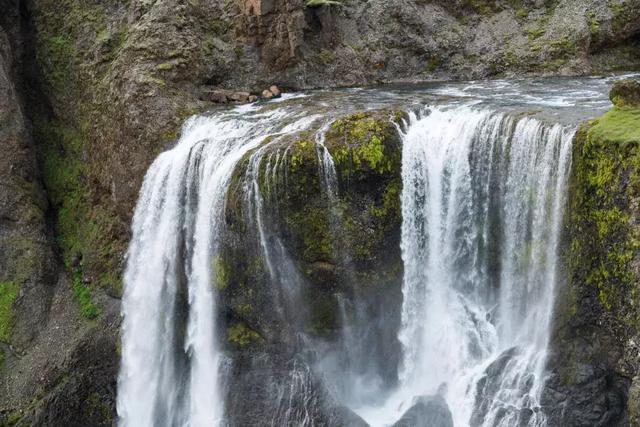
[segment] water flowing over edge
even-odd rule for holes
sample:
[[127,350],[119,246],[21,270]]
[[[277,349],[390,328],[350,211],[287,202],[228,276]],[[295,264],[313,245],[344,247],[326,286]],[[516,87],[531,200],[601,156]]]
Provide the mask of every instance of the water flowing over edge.
[[[403,363],[399,371],[400,385],[383,406],[353,408],[374,425],[389,425],[399,418],[417,396],[441,392],[447,399],[457,425],[514,425],[528,415],[528,425],[544,425],[544,415],[538,409],[557,271],[556,257],[573,132],[558,125],[548,126],[532,118],[515,119],[507,115],[465,107],[437,108],[420,115],[412,114],[403,138],[403,223],[402,248],[405,270],[402,327],[398,334],[404,348]],[[177,147],[161,155],[147,172],[133,223],[133,239],[128,253],[125,279],[122,369],[119,376],[118,409],[121,425],[215,425],[223,419],[224,406],[219,381],[220,364],[223,357],[215,338],[215,271],[212,267],[229,180],[239,159],[273,133],[285,134],[306,128],[319,118],[312,116],[291,118],[286,126],[276,124],[288,115],[286,109],[276,109],[243,121],[237,114],[191,119]],[[336,177],[331,157],[322,139],[326,126],[316,140],[319,163],[329,196],[333,197]],[[256,188],[252,190],[256,221],[261,221],[262,201]],[[497,361],[503,361],[499,375],[487,375]],[[489,259],[491,251],[499,251],[500,264]],[[188,318],[179,319],[180,308],[188,307]],[[262,159],[259,149],[251,158],[259,164]],[[473,414],[477,406],[484,405],[485,414]],[[279,162],[276,158],[270,167],[275,175]],[[500,241],[499,248],[490,247],[492,239]],[[269,264],[269,252],[265,245],[264,254]],[[484,378],[484,394],[479,392]]]

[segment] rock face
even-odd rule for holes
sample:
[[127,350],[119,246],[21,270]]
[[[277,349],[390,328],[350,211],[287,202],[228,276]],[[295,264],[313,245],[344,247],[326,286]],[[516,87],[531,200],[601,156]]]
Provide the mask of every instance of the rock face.
[[453,427],[453,421],[451,413],[447,404],[443,397],[438,396],[422,396],[417,398],[413,406],[408,410],[404,414],[399,421],[394,424],[393,427]]
[[640,82],[633,80],[620,80],[614,84],[610,92],[610,99],[616,107],[640,107]]
[[[333,350],[346,355],[341,350],[342,306],[354,320],[354,335],[363,337],[349,348],[364,370],[368,368],[377,373],[382,382],[392,387],[396,380],[400,345],[395,335],[400,321],[402,266],[400,251],[400,177],[401,143],[395,124],[405,115],[389,109],[349,116],[335,121],[326,133],[326,146],[336,161],[336,180],[328,188],[315,144],[316,130],[264,141],[262,146],[248,153],[238,165],[228,192],[225,245],[219,258],[214,263],[218,276],[225,278],[220,290],[222,309],[220,323],[226,327],[225,341],[233,360],[229,382],[231,424],[250,425],[266,413],[274,413],[275,425],[297,425],[309,414],[322,425],[367,425],[363,421],[331,399],[314,371],[314,361]],[[268,169],[278,157],[280,168]],[[277,410],[273,410],[273,396],[278,396]],[[306,338],[302,340],[298,332],[303,330]],[[262,207],[256,211],[258,196]],[[312,358],[298,355],[317,354]]]
[[[24,425],[109,425],[114,417],[120,281],[132,212],[144,174],[154,157],[175,140],[184,118],[211,106],[227,92],[202,97],[204,89],[229,91],[239,101],[275,83],[283,89],[356,85],[390,81],[520,75],[526,73],[579,73],[629,67],[639,62],[640,6],[637,0],[473,1],[369,0],[308,7],[304,0],[193,1],[161,0],[118,0],[106,2],[81,2],[73,0],[0,0],[0,142],[4,151],[0,164],[0,298],[9,302],[0,329],[0,424],[6,420]],[[400,255],[387,249],[398,245],[399,208],[391,202],[398,194],[399,156],[389,123],[367,114],[343,120],[331,129],[326,145],[337,160],[341,212],[337,221],[350,257],[325,242],[330,225],[317,216],[327,206],[318,182],[305,167],[316,172],[307,135],[294,142],[298,189],[282,207],[287,215],[270,219],[309,284],[306,296],[319,302],[299,319],[313,335],[331,340],[335,330],[336,289],[353,301],[362,298],[365,313],[377,304],[397,307]],[[276,317],[265,322],[258,314],[269,309],[241,291],[239,277],[234,277],[225,294],[227,309],[222,311],[231,346],[240,354],[261,354],[274,372],[282,369],[278,346],[296,350],[290,330]],[[630,359],[632,344],[586,343],[564,330],[562,353],[589,360],[588,355],[603,361],[592,374],[581,376],[598,391],[607,390],[598,423],[621,417],[627,393],[638,393],[637,384],[629,388],[631,370],[614,361]],[[587,282],[584,275],[572,282],[581,308],[578,314],[568,313],[563,324],[632,339],[634,330],[598,305],[598,292],[574,284]],[[265,272],[236,256],[234,270],[262,282]],[[389,315],[377,339],[393,341],[397,312],[380,309]],[[230,251],[246,250],[232,233],[242,234],[238,219],[230,215]],[[248,378],[235,392],[241,393],[256,372],[240,357],[235,372]],[[239,407],[239,423],[249,420],[257,411]],[[556,386],[560,397],[568,400],[572,385]],[[365,226],[367,245],[352,232]],[[602,356],[605,350],[625,353],[624,358]],[[393,366],[396,354],[380,354]],[[335,402],[323,402],[338,413],[342,411]],[[346,278],[347,264],[357,275]],[[361,286],[371,279],[373,292]],[[375,339],[369,339],[369,349],[379,346]],[[383,380],[393,382],[390,370]],[[619,209],[633,212],[632,204]]]
[[[638,177],[640,172],[640,110],[636,107],[615,107],[602,117],[581,127],[575,138],[568,215],[566,219],[567,235],[565,263],[569,272],[568,283],[557,302],[553,350],[549,363],[552,373],[542,401],[550,417],[549,425],[578,426],[626,426],[640,423],[637,400],[640,366],[640,316],[638,296],[640,274],[639,227],[638,219],[640,190]],[[612,92],[612,98],[635,99],[640,92],[633,92],[638,85],[626,82],[616,86]]]

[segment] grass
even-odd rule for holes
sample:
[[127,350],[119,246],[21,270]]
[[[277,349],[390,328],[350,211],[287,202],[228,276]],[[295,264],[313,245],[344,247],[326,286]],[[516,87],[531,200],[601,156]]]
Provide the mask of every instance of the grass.
[[79,269],[73,272],[72,281],[72,286],[77,303],[79,304],[82,317],[90,320],[96,318],[101,312],[92,300],[91,291],[84,284],[82,278],[82,273]]
[[640,108],[633,108],[625,107],[623,108],[614,108],[599,118],[594,126],[590,129],[589,136],[601,140],[606,140],[610,143],[614,143],[624,147],[628,144],[640,144]]
[[13,308],[13,304],[18,295],[19,290],[17,285],[11,282],[0,282],[0,341],[2,342],[9,343],[15,319],[15,316]]

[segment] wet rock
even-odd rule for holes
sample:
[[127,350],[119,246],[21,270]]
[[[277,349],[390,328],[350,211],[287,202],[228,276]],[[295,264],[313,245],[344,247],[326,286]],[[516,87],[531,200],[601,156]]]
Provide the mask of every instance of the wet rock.
[[623,107],[640,106],[640,82],[630,79],[626,79],[615,82],[610,92],[609,96],[611,100],[616,107]]
[[240,103],[255,102],[257,99],[257,97],[253,96],[248,92],[240,91],[234,91],[222,89],[206,89],[201,93],[200,100],[216,103]]
[[278,86],[272,85],[268,90],[274,95],[272,96],[276,98],[281,96],[281,92]]
[[274,95],[270,90],[266,89],[262,91],[262,98],[267,99],[271,99],[275,96]]
[[393,427],[453,427],[453,421],[451,412],[446,402],[442,396],[438,395],[434,396],[421,396],[415,399],[414,404],[410,409],[406,411],[400,420],[393,425]]
[[201,95],[200,99],[206,101],[217,103],[227,103],[229,100],[228,96],[230,95],[229,91],[221,90],[207,90],[209,91],[204,91]]
[[246,92],[233,92],[235,93],[231,93],[228,97],[228,99],[234,102],[236,102],[245,103],[249,101],[250,93]]

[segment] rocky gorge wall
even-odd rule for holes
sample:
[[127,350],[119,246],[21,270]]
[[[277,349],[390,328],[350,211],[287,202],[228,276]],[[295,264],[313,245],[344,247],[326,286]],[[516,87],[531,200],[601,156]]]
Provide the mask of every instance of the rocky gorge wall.
[[[424,1],[420,0],[352,1],[340,6],[308,6],[301,0],[275,0],[252,7],[245,2],[202,0],[128,0],[105,2],[3,0],[0,41],[0,139],[4,153],[0,175],[0,385],[0,424],[110,425],[115,416],[114,400],[117,369],[120,281],[131,216],[142,177],[153,158],[176,139],[182,120],[195,112],[219,107],[201,99],[203,91],[218,87],[256,92],[272,82],[289,89],[374,84],[379,82],[523,75],[589,73],[636,66],[639,61],[640,5],[637,1]],[[375,265],[376,256],[393,245],[399,219],[397,208],[384,199],[371,201],[371,191],[394,199],[396,162],[388,172],[354,171],[340,182],[351,198],[343,204],[346,213],[363,221],[373,213],[381,215],[370,228],[376,247],[354,248],[356,268],[365,271]],[[316,212],[297,212],[304,201],[288,206],[293,233],[284,237],[301,253],[312,282],[341,283],[340,254],[325,246],[304,247],[326,232],[326,224],[299,222],[316,218],[325,207],[320,200]],[[256,336],[269,335],[248,311],[230,276],[226,320],[230,326],[229,343],[240,354],[251,354],[254,345],[238,345]],[[615,399],[623,403],[632,370],[608,361],[594,378],[607,384],[614,371]],[[584,319],[609,334],[617,321],[598,326],[618,310],[612,301],[623,301],[626,292],[611,298],[610,307],[583,316],[581,310],[567,317],[581,326]],[[305,320],[320,334],[331,335],[335,300]],[[309,159],[304,144],[297,144],[305,166]],[[366,117],[343,123],[345,133]],[[391,266],[379,266],[396,278],[401,272]],[[611,413],[625,404],[606,403]],[[570,383],[558,393],[573,394]],[[634,337],[633,329],[625,329],[624,337]],[[617,344],[611,348],[631,349],[628,344]],[[586,282],[580,275],[571,284]],[[326,297],[321,289],[313,297]],[[358,222],[344,227],[362,227]]]

